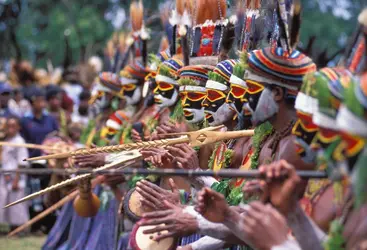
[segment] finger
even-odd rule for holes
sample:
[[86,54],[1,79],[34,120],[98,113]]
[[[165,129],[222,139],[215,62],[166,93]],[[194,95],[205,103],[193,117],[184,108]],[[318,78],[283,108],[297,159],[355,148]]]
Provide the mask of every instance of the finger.
[[145,198],[150,200],[156,204],[160,203],[156,201],[161,198],[160,194],[151,189],[141,185],[136,187],[136,191],[142,196]]
[[142,217],[150,219],[154,218],[158,218],[162,217],[167,216],[173,213],[173,211],[171,210],[165,210],[163,211],[157,211],[146,213],[143,214]]
[[256,211],[263,213],[266,211],[266,206],[262,203],[258,201],[253,201],[255,202],[251,202],[250,205],[249,203],[251,210]]
[[[172,219],[167,216],[166,217],[160,218],[154,218],[141,221],[138,222],[138,225],[141,226],[159,225],[162,224],[168,224],[172,222]],[[148,218],[144,216],[143,216],[143,218]]]
[[168,201],[166,200],[163,201],[163,202],[166,207],[170,209],[174,209],[176,206]]
[[214,198],[215,199],[224,199],[224,196],[220,193],[213,190],[207,187],[206,186],[205,191],[207,196],[210,196]]
[[172,192],[175,193],[179,192],[179,191],[173,179],[171,177],[169,180],[169,184]]
[[177,144],[176,147],[183,151],[183,153],[187,154],[191,153],[189,146],[185,143],[181,144]]
[[155,204],[146,199],[142,199],[141,201],[140,199],[141,204],[146,207],[150,208],[154,210],[157,210],[158,208]]
[[179,156],[184,157],[185,154],[177,147],[168,146],[166,147],[169,152],[174,156],[176,157]]
[[145,234],[149,234],[158,233],[164,231],[170,230],[173,229],[174,226],[172,225],[160,225],[151,229],[144,230],[143,233]]
[[176,233],[173,233],[172,231],[170,232],[156,236],[154,239],[155,241],[159,241],[164,239],[173,237],[175,234]]
[[166,190],[164,190],[155,184],[150,182],[146,180],[143,180],[138,183],[139,184],[138,186],[146,189],[148,188],[149,190],[149,188],[153,190],[158,194],[159,194]]

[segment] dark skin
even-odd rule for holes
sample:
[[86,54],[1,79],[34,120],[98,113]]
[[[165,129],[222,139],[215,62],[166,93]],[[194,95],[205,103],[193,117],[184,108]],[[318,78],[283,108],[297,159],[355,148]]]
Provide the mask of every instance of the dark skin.
[[10,96],[10,92],[5,92],[1,94],[0,95],[0,107],[3,108],[3,109],[8,107],[8,103],[10,99],[11,95]]
[[[149,218],[149,222],[148,223],[144,220],[137,223],[142,226],[147,225],[158,225],[158,226],[150,230],[146,230],[142,233],[150,234],[151,233],[161,232],[166,230],[169,232],[166,234],[162,234],[157,236],[152,240],[158,241],[162,239],[170,237],[183,236],[187,236],[192,234],[196,232],[198,228],[197,220],[192,216],[188,214],[183,212],[182,207],[173,204],[167,201],[163,201],[164,205],[168,208],[167,210],[144,214],[143,217],[144,219]],[[160,225],[161,224],[166,224],[164,225]]]
[[32,110],[35,117],[39,119],[41,118],[43,113],[42,113],[45,108],[46,108],[47,104],[44,96],[36,96],[38,97],[34,97],[32,101]]
[[169,181],[171,187],[171,191],[166,190],[152,183],[145,180],[138,182],[136,186],[136,190],[142,197],[141,203],[152,211],[159,211],[167,209],[167,208],[161,200],[165,200],[175,205],[180,205],[180,193],[174,182],[172,178],[170,178]]
[[360,208],[353,211],[348,217],[348,219],[344,227],[344,230],[343,235],[346,240],[347,238],[347,245],[346,249],[350,250],[359,249],[363,250],[367,249],[366,239],[367,237],[367,203]]
[[[257,249],[269,250],[272,246],[279,245],[287,239],[288,227],[285,218],[270,205],[265,205],[258,201],[250,203],[248,209],[240,211],[236,211],[234,208],[229,207],[223,195],[214,191],[209,188],[204,188],[198,195],[198,201],[195,209],[204,216],[210,213],[215,213],[216,222],[224,223],[232,232],[236,230],[236,235],[241,234],[241,238],[246,242]],[[240,223],[240,229],[233,229],[231,222]],[[243,244],[243,241],[236,240],[239,244]],[[278,230],[274,230],[275,227]]]

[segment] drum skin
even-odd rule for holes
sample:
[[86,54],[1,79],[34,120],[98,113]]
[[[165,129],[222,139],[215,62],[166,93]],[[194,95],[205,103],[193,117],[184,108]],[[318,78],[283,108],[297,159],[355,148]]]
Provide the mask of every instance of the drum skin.
[[142,205],[140,200],[142,197],[134,188],[129,190],[129,192],[125,195],[123,204],[123,208],[125,212],[129,219],[135,222],[139,221],[144,213],[153,211],[147,208]]
[[[156,227],[157,226],[140,226],[137,224],[135,224],[130,237],[130,244],[133,250],[175,250],[176,248],[176,243],[175,239],[171,237],[169,238],[163,239],[158,242],[151,239],[154,236],[158,235],[157,233],[153,234],[143,234],[143,231]],[[161,233],[168,233],[168,231],[164,231]]]

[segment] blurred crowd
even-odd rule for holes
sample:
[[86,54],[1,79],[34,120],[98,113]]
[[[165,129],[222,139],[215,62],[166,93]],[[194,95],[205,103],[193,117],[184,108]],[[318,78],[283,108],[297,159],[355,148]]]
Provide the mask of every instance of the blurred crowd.
[[[0,73],[0,140],[18,144],[28,143],[33,144],[42,144],[46,138],[54,135],[58,137],[65,137],[78,145],[82,130],[86,127],[89,121],[88,110],[88,102],[91,96],[90,91],[94,80],[101,68],[102,63],[99,58],[94,57],[86,64],[70,67],[63,71],[59,68],[49,71],[42,69],[34,69],[31,63],[27,61],[15,62],[9,62],[9,71]],[[48,186],[50,178],[43,176],[29,178],[15,174],[0,176],[0,203],[1,207],[22,197],[29,191],[35,191]],[[6,210],[0,209],[0,224],[14,228],[26,222],[44,209],[42,200],[37,199],[29,203],[23,203]],[[7,170],[16,169],[20,167],[46,167],[46,161],[35,162],[30,165],[22,160],[31,157],[39,156],[44,153],[37,149],[28,149],[21,147],[14,147],[2,146],[1,151],[1,160],[2,168]],[[55,222],[52,217],[31,230],[36,233],[40,231],[47,232]]]

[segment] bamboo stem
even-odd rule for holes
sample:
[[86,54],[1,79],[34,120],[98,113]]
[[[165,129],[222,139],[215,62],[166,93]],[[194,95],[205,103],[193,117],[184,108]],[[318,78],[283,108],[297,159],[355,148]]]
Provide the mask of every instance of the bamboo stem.
[[1,142],[0,142],[0,146],[18,147],[28,148],[35,149],[45,150],[54,151],[60,151],[60,149],[52,147],[41,145],[36,144],[20,143]]
[[163,147],[183,143],[190,143],[191,147],[200,146],[213,143],[224,140],[227,140],[244,137],[249,137],[254,134],[254,130],[247,130],[224,132],[213,131],[203,130],[198,131],[183,133],[177,133],[177,135],[184,135],[183,137],[168,139],[164,139],[151,141],[147,141],[111,146],[100,147],[89,149],[85,148],[65,153],[61,153],[31,158],[25,159],[25,161],[32,161],[54,159],[61,159],[65,158],[78,156],[95,154],[102,153],[112,153],[125,151],[129,151],[137,149],[143,149],[157,147]]
[[55,185],[48,187],[47,188],[35,193],[29,195],[9,204],[4,207],[5,208],[11,207],[11,206],[33,199],[37,197],[53,191],[69,185],[81,180],[88,178],[102,170],[107,170],[116,167],[120,166],[122,164],[127,163],[131,161],[135,162],[140,159],[141,159],[141,155],[139,154],[137,155],[128,156],[125,159],[107,164],[106,165],[99,168],[94,169],[88,173],[80,175],[77,176],[61,182]]
[[188,137],[179,137],[181,138],[165,139],[152,141],[148,141],[133,143],[119,145],[111,146],[100,147],[89,149],[79,149],[71,152],[54,154],[43,156],[25,159],[25,161],[33,161],[53,159],[60,159],[84,155],[88,155],[102,153],[112,153],[125,151],[129,151],[137,149],[149,148],[156,147],[162,147],[182,143],[186,143],[190,141]]

